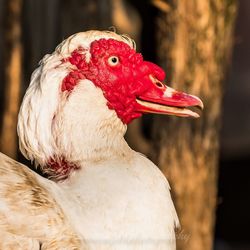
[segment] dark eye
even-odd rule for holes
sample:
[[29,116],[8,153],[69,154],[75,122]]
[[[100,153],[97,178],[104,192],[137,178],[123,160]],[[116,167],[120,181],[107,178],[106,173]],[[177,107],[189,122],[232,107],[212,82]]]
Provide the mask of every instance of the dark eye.
[[112,56],[108,58],[108,64],[111,66],[116,66],[119,62],[119,58],[116,56]]

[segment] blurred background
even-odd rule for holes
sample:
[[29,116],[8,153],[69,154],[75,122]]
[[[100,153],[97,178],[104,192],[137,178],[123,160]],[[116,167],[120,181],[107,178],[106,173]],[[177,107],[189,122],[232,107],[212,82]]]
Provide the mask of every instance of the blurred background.
[[250,0],[193,0],[189,1],[165,0],[36,0],[0,0],[0,111],[1,125],[0,143],[1,151],[29,165],[18,151],[16,128],[17,115],[21,100],[29,83],[30,75],[45,54],[52,53],[55,47],[65,38],[74,33],[91,29],[109,29],[130,35],[137,42],[137,50],[141,52],[145,59],[160,64],[167,72],[166,82],[170,85],[201,97],[206,106],[200,121],[183,120],[179,118],[157,117],[147,116],[129,126],[127,138],[132,147],[144,153],[158,165],[170,181],[176,206],[180,216],[182,228],[177,234],[178,242],[178,249],[194,249],[239,250],[250,249],[249,227],[250,223],[250,109]]

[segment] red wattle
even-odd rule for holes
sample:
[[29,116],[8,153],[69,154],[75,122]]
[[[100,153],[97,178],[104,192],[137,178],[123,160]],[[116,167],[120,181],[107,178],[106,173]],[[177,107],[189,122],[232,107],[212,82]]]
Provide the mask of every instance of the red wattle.
[[[76,67],[64,79],[61,87],[62,91],[72,91],[81,79],[87,79],[93,82],[98,87],[102,89],[104,96],[107,100],[108,107],[116,111],[118,117],[127,125],[132,120],[142,115],[141,113],[136,110],[137,105],[136,98],[152,87],[152,82],[149,77],[151,75],[162,81],[165,77],[165,73],[160,67],[150,62],[143,61],[143,57],[127,44],[123,42],[112,39],[101,39],[96,41],[92,42],[89,51],[91,55],[89,62],[86,62],[85,51],[83,48],[79,48],[72,52],[71,56],[66,60]],[[108,59],[113,56],[117,57],[120,62],[111,66]]]

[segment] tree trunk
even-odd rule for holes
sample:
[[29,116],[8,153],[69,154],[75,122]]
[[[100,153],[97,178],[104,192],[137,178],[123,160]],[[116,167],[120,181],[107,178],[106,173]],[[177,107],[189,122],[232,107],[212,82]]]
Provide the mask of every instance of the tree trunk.
[[154,121],[154,145],[153,157],[170,182],[172,189],[172,193],[182,228],[177,233],[177,250],[212,250],[215,218],[217,187],[218,160],[220,119],[223,82],[226,67],[229,61],[233,38],[233,30],[237,7],[235,0],[210,0],[206,1],[192,0],[172,0],[167,1],[159,0],[154,2],[161,12],[157,21],[158,39],[158,54],[161,65],[167,70],[167,81],[172,80],[174,88],[188,92],[198,96],[203,100],[205,107],[200,119],[195,120],[180,118],[157,117]]
[[21,34],[21,24],[20,20],[21,18],[22,0],[10,0],[6,1],[5,18],[6,21],[5,26],[5,61],[6,65],[5,76],[5,95],[3,121],[1,135],[1,142],[0,147],[2,151],[13,158],[16,158],[17,148],[17,136],[16,132],[17,116],[18,112],[20,95],[21,77],[21,63],[22,57]]
[[62,6],[61,13],[61,33],[66,37],[74,33],[88,30],[93,29],[107,29],[112,26],[111,17],[111,0],[73,0],[69,1],[65,0],[60,2]]

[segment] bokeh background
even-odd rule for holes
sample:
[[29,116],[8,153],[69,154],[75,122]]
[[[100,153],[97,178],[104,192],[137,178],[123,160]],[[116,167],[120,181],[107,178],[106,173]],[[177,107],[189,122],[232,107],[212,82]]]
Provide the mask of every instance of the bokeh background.
[[[29,83],[30,75],[44,55],[53,52],[54,48],[65,38],[74,33],[90,29],[114,29],[118,32],[128,34],[137,41],[137,49],[143,53],[145,59],[158,63],[168,69],[167,80],[171,80],[175,70],[164,66],[159,48],[159,18],[167,16],[165,20],[170,20],[172,7],[178,5],[182,1],[117,0],[9,0],[0,0],[0,89],[1,151],[27,164],[18,151],[15,130],[17,112],[22,98]],[[241,250],[250,249],[249,227],[250,221],[250,85],[250,1],[246,0],[231,1],[227,0],[217,2],[226,2],[225,6],[232,4],[235,9],[234,15],[237,21],[232,22],[233,30],[230,42],[225,38],[225,43],[232,42],[232,50],[229,51],[228,62],[223,72],[222,95],[222,102],[218,125],[220,148],[215,145],[218,164],[218,190],[216,206],[216,218],[214,228],[211,234],[215,236],[213,242],[213,248],[217,250]],[[155,123],[151,115],[129,126],[128,140],[134,147],[154,159],[156,154],[152,154],[151,139],[154,146],[158,143],[157,136],[152,135],[155,124],[159,125],[159,120]],[[193,237],[192,233],[187,230],[182,233],[189,239]],[[198,2],[208,2],[212,5],[215,1],[202,0]],[[205,246],[200,246],[195,249],[210,249]],[[170,27],[166,33],[174,34]],[[14,84],[11,90],[9,83]],[[176,22],[184,20],[176,18]],[[177,87],[182,88],[181,82]],[[172,179],[171,186],[175,185]],[[174,124],[178,126],[179,120]],[[219,33],[225,31],[219,29]],[[184,245],[179,249],[185,249]],[[164,37],[164,32],[160,34]],[[187,202],[185,206],[190,206]]]

